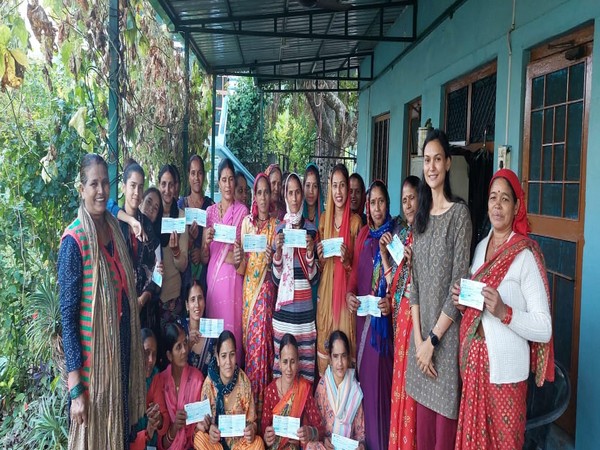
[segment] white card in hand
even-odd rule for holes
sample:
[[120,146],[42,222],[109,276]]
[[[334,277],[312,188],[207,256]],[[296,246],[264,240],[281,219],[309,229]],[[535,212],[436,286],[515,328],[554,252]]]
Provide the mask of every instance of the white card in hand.
[[200,226],[206,227],[207,215],[207,211],[199,208],[185,208],[185,213],[186,225],[192,225],[194,221]]
[[221,437],[239,437],[244,435],[244,430],[246,426],[246,414],[241,414],[237,415],[218,415],[218,427],[220,431]]
[[359,442],[355,440],[333,433],[332,432],[331,439],[331,443],[335,450],[355,450],[358,448]]
[[229,244],[233,244],[236,239],[236,234],[237,230],[235,226],[226,225],[222,224],[215,224],[214,227],[215,232],[214,237],[214,241]]
[[341,257],[341,245],[343,244],[343,240],[342,236],[337,238],[333,238],[327,239],[321,241],[323,248],[323,258],[327,258],[335,256]]
[[284,246],[294,248],[306,248],[306,229],[301,229],[283,228],[284,238]]
[[156,268],[155,268],[152,274],[152,280],[158,287],[162,287],[162,282],[163,278]]
[[371,295],[359,296],[356,298],[360,301],[360,305],[357,310],[357,316],[365,316],[370,315],[376,317],[381,317],[381,311],[378,306],[378,304],[381,298],[376,296]]
[[398,235],[394,235],[392,240],[387,246],[388,251],[394,260],[396,265],[400,265],[401,262],[404,257],[404,246],[400,239],[399,239]]
[[487,284],[467,279],[461,279],[460,288],[460,293],[458,301],[458,304],[477,309],[481,311],[483,310],[484,302],[484,298],[482,294],[482,290]]
[[224,319],[212,319],[200,318],[199,331],[202,337],[209,338],[218,338],[224,329]]
[[245,234],[243,237],[243,246],[244,252],[265,252],[267,245],[267,236],[263,234],[255,235],[257,234]]
[[300,418],[293,417],[287,416],[273,415],[273,427],[276,435],[282,437],[296,440],[298,439],[297,432],[300,427]]
[[205,400],[198,402],[191,403],[184,405],[184,409],[186,412],[186,425],[194,424],[203,420],[206,415],[211,415],[211,411],[209,399],[205,399]]
[[179,234],[185,233],[186,222],[184,217],[180,218],[164,218],[163,216],[161,223],[161,234],[170,234],[174,231]]

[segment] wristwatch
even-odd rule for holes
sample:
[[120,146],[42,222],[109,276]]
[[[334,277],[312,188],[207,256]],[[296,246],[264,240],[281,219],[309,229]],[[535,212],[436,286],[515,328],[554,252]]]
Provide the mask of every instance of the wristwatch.
[[433,333],[432,329],[429,333],[430,340],[433,347],[436,347],[439,343],[440,341],[437,335]]

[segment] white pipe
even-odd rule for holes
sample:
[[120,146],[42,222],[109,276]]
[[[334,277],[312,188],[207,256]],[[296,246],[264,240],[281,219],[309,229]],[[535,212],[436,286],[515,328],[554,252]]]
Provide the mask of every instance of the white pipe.
[[512,70],[512,48],[511,37],[512,33],[515,29],[516,5],[516,0],[513,0],[512,11],[512,18],[511,25],[507,34],[508,58],[507,90],[506,101],[506,109],[505,132],[505,140],[504,144],[509,146],[509,128],[510,106],[510,101]]

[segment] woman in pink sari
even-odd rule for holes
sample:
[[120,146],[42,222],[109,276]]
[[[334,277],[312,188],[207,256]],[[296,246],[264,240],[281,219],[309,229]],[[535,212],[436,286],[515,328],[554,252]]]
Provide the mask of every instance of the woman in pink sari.
[[[184,405],[195,402],[200,401],[202,387],[204,379],[200,371],[189,365],[187,357],[188,350],[186,334],[181,326],[175,323],[171,323],[166,326],[164,338],[164,343],[167,349],[167,357],[170,363],[164,371],[157,376],[158,389],[155,389],[159,396],[163,394],[168,413],[166,432],[159,441],[159,449],[188,450],[192,445],[196,424],[186,425],[186,413],[184,409]],[[161,404],[160,399],[156,402]]]
[[[207,208],[207,226],[206,231],[203,235],[202,258],[202,264],[208,263],[207,282],[206,318],[224,319],[224,329],[231,330],[235,335],[237,342],[242,342],[242,296],[243,280],[242,275],[237,272],[241,259],[234,257],[234,249],[240,246],[241,223],[243,219],[249,212],[246,206],[236,201],[234,197],[235,185],[235,172],[233,164],[230,159],[223,159],[218,167],[219,187],[221,194],[221,201]],[[236,226],[236,239],[235,244],[214,241],[215,229],[218,225]],[[237,354],[238,361],[243,361],[242,352],[242,346],[238,347]]]

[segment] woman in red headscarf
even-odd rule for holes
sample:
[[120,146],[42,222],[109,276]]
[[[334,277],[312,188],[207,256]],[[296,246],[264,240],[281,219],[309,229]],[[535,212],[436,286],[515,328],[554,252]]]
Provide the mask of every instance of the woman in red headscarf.
[[552,331],[547,277],[542,254],[536,242],[526,236],[529,231],[523,190],[515,173],[507,169],[501,169],[491,179],[488,201],[488,213],[492,228],[488,236],[479,243],[474,254],[471,279],[485,284],[481,292],[484,298],[483,311],[458,304],[461,287],[457,284],[452,288],[454,304],[463,314],[460,330],[460,352],[459,361],[463,387],[460,404],[456,449],[519,449],[523,447],[526,418],[526,402],[527,380],[530,369],[534,372],[538,386],[546,380],[553,381],[554,367],[551,337]]

